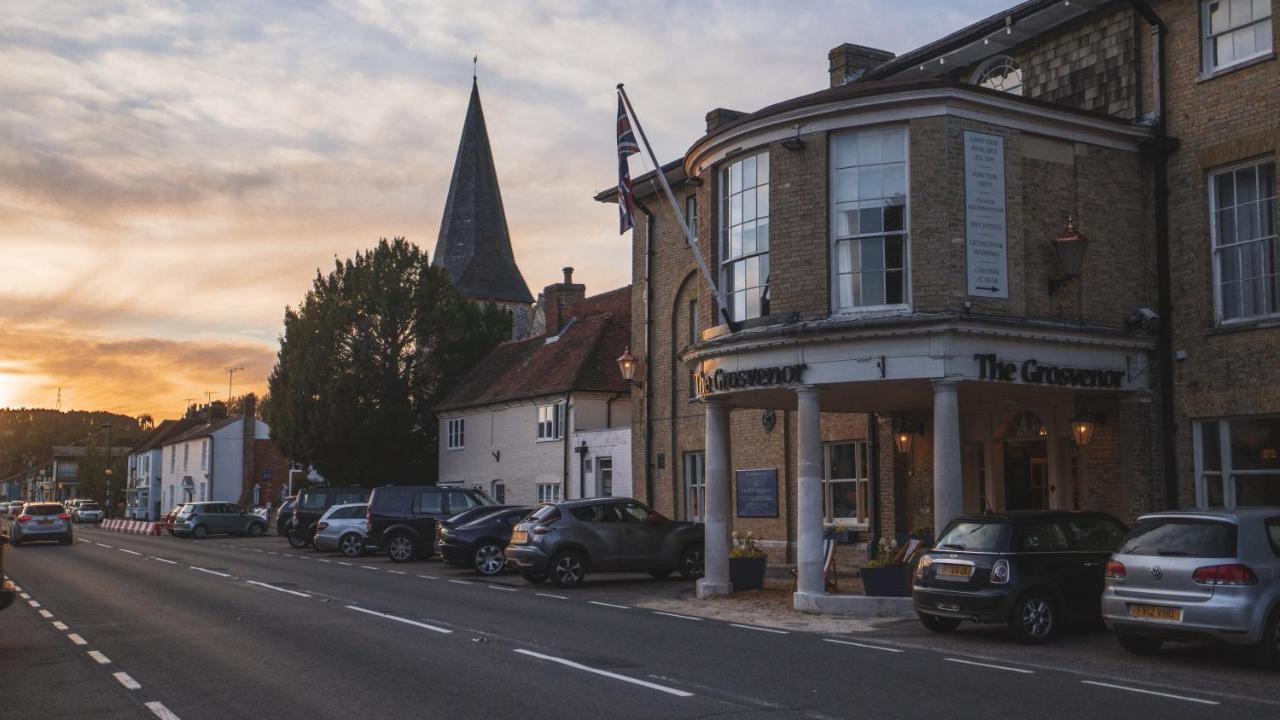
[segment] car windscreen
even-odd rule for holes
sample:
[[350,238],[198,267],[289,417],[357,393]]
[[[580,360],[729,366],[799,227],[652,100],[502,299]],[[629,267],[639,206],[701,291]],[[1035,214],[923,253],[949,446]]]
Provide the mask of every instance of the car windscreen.
[[1151,518],[1139,522],[1127,536],[1116,553],[1127,555],[1214,558],[1236,558],[1238,529],[1236,525],[1225,521],[1197,518]]
[[935,547],[941,550],[955,550],[977,552],[999,552],[1005,548],[1008,523],[977,521],[961,521],[952,526],[939,540]]
[[65,512],[64,506],[56,504],[42,504],[40,505],[27,505],[25,508],[25,514],[35,516],[55,516]]

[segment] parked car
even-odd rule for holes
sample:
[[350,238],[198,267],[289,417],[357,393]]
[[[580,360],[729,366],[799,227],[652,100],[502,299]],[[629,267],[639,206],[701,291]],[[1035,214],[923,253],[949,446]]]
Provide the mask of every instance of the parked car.
[[367,531],[367,503],[353,503],[332,506],[318,521],[313,541],[314,548],[321,551],[339,550],[348,557],[358,557],[365,552],[365,535]]
[[491,576],[500,573],[506,566],[505,548],[509,544],[514,526],[533,511],[533,507],[503,507],[493,512],[483,512],[477,517],[473,517],[467,522],[446,527],[442,524],[441,538],[438,547],[442,560],[449,564],[470,567],[482,575]]
[[10,523],[9,538],[15,547],[27,542],[39,540],[54,540],[62,544],[70,544],[73,539],[72,518],[61,503],[26,503]]
[[435,550],[440,553],[440,543],[447,528],[466,524],[478,518],[501,510],[514,508],[518,506],[500,504],[482,505],[470,508],[445,519],[437,522],[435,541]]
[[1280,664],[1280,507],[1227,510],[1166,512],[1142,516],[1106,566],[1106,587],[1102,601],[1104,619],[1124,649],[1137,654],[1156,653],[1167,639],[1255,647],[1263,662],[1274,667]]
[[291,546],[295,548],[304,548],[311,544],[318,521],[328,509],[335,505],[357,503],[367,503],[370,495],[370,489],[355,487],[317,487],[301,490],[293,507],[287,536]]
[[185,504],[177,514],[174,525],[175,536],[202,539],[211,534],[225,534],[259,536],[264,533],[266,526],[262,518],[246,511],[231,503],[206,501]]
[[184,506],[185,505],[177,505],[167,512],[160,522],[163,528],[167,530],[171,536],[175,534],[175,524],[177,516]]
[[587,572],[644,571],[659,579],[677,570],[685,580],[700,577],[703,571],[704,528],[703,524],[669,520],[632,498],[604,498],[572,501],[543,505],[515,527],[504,554],[527,582],[540,583],[549,579],[560,588],[581,585]]
[[277,511],[275,522],[275,526],[277,535],[287,537],[289,533],[289,529],[292,518],[293,507],[296,501],[296,496],[288,496],[283,499],[281,504]]
[[1019,511],[957,518],[947,525],[934,548],[922,556],[915,569],[912,595],[914,606],[924,627],[941,634],[955,630],[962,621],[1007,624],[1016,640],[1031,644],[1047,642],[1065,621],[1099,618],[1105,564],[1125,535],[1126,528],[1118,519],[1104,513],[1056,511]]
[[96,503],[90,502],[82,502],[69,512],[74,523],[101,523],[104,518],[104,512],[102,507]]
[[369,499],[367,545],[385,551],[393,562],[406,562],[419,558],[429,557],[433,553],[438,523],[465,510],[494,503],[480,491],[434,486],[385,486],[374,489]]

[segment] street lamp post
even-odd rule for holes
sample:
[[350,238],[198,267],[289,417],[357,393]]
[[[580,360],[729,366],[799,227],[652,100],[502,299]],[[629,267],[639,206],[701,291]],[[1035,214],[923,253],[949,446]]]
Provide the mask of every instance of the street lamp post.
[[106,468],[104,473],[106,478],[106,517],[110,516],[112,507],[111,484],[111,479],[112,471],[111,467],[112,457],[112,450],[111,437],[112,427],[110,423],[103,423],[99,426],[107,429],[107,440],[106,451],[107,457]]

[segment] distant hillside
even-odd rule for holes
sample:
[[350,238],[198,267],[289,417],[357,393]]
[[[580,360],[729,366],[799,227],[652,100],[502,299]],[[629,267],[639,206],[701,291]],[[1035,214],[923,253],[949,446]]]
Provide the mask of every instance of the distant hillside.
[[102,411],[75,411],[61,412],[49,409],[3,408],[0,412],[0,480],[24,469],[28,460],[37,462],[46,458],[52,445],[90,445],[101,448],[106,442],[106,430],[100,427],[104,423],[111,423],[111,445],[116,446],[129,446],[138,442],[147,431],[138,418]]

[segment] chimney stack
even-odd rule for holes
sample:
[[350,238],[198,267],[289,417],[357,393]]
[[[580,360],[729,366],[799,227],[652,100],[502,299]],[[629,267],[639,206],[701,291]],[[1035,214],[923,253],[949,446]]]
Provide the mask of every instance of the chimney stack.
[[720,127],[736,120],[748,113],[722,108],[717,108],[708,112],[705,117],[706,123],[706,132],[710,132]]
[[855,44],[845,43],[831,50],[828,55],[829,61],[830,86],[834,88],[859,80],[866,72],[894,58],[894,53]]
[[546,335],[557,335],[574,315],[577,309],[585,299],[585,284],[574,284],[572,280],[573,267],[563,267],[564,278],[562,283],[549,285],[544,290]]

